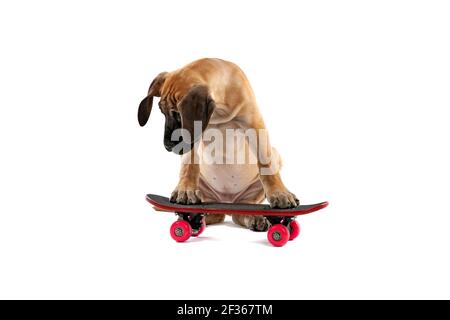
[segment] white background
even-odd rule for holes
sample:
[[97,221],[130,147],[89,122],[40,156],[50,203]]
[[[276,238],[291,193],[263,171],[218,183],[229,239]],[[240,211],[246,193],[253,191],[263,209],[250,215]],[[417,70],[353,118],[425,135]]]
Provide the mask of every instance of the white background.
[[[0,5],[0,298],[268,298],[450,298],[450,214],[449,197],[450,9],[447,1],[175,1],[2,1]],[[209,227],[200,239],[177,245],[167,233],[174,218],[171,214],[154,212],[144,200],[145,193],[169,194],[176,185],[180,159],[163,148],[163,117],[155,107],[147,127],[139,128],[136,110],[152,79],[161,71],[170,71],[201,57],[218,57],[236,62],[250,78],[273,142],[286,163],[282,172],[286,184],[305,203],[329,200],[330,208],[301,218],[302,233],[298,240],[278,249],[267,245],[265,233],[253,233],[230,224]]]

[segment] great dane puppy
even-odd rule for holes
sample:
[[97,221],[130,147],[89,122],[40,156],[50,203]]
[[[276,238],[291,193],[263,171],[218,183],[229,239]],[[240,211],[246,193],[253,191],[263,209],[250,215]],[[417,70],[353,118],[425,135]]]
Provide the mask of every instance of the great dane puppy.
[[[183,155],[179,181],[171,196],[171,201],[184,204],[193,204],[201,202],[260,203],[266,198],[272,207],[287,208],[300,204],[298,198],[286,188],[280,177],[281,159],[278,153],[270,144],[264,122],[257,105],[254,93],[246,76],[238,66],[230,62],[219,59],[204,58],[193,62],[175,71],[160,73],[151,83],[147,96],[140,104],[138,112],[139,125],[144,126],[147,122],[152,109],[153,97],[160,97],[159,107],[165,118],[164,146],[168,151]],[[232,218],[235,223],[255,231],[267,231],[269,224],[265,217],[233,215]],[[207,215],[206,224],[223,222],[225,215]]]

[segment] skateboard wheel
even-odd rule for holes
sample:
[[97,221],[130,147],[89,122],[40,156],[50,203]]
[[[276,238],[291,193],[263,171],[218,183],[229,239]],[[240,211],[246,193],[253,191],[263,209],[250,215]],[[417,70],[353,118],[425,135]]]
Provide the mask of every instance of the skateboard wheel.
[[192,231],[192,229],[190,225],[187,221],[181,220],[174,222],[171,227],[170,230],[171,237],[176,241],[179,242],[183,242],[189,239],[191,235]]
[[269,228],[268,235],[267,233],[268,240],[273,246],[278,247],[284,246],[288,241],[290,237],[290,233],[287,227],[281,224],[275,224]]
[[195,234],[194,230],[191,235],[191,236],[196,237],[197,237],[204,231],[206,227],[205,218],[203,218],[202,221],[201,226]]
[[298,237],[298,236],[300,232],[300,226],[298,222],[294,220],[295,221],[291,221],[289,225],[290,235],[289,240],[291,241]]

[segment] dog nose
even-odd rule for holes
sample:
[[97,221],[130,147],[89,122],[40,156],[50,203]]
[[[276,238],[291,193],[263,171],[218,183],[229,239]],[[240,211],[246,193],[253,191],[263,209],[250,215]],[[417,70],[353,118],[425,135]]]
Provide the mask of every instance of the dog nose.
[[177,144],[171,141],[165,141],[164,144],[165,149],[170,152],[171,152],[174,147]]

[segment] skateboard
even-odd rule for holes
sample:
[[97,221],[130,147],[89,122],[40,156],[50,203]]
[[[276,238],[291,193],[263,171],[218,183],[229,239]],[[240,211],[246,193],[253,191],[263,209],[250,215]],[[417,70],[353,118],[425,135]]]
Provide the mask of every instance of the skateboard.
[[147,194],[146,199],[157,211],[175,212],[179,219],[173,223],[170,229],[171,237],[178,242],[183,242],[188,240],[191,236],[196,237],[200,235],[206,228],[205,219],[205,214],[213,214],[248,215],[263,216],[267,218],[270,224],[267,234],[268,241],[274,246],[279,247],[284,246],[289,240],[293,240],[300,234],[300,226],[295,219],[297,216],[311,213],[322,209],[328,206],[328,202],[324,202],[308,205],[300,205],[294,208],[284,209],[271,208],[268,204],[207,203],[183,205],[171,202],[168,198],[162,196],[151,194]]

